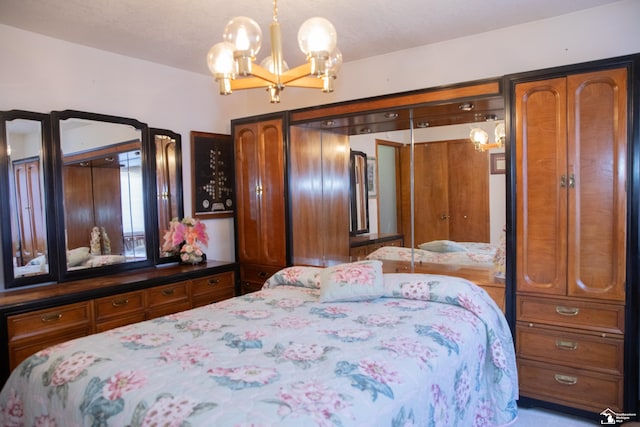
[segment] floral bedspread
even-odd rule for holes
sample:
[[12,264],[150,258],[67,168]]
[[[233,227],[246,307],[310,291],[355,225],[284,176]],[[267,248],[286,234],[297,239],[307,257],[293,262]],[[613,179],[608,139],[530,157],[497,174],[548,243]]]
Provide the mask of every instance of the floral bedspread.
[[[485,267],[492,267],[497,248],[491,244],[485,243],[465,242],[464,244],[468,249],[467,251],[455,252],[436,252],[415,248],[414,250],[414,261],[419,262],[445,264],[449,264]],[[378,260],[403,261],[411,261],[412,255],[412,249],[406,247],[384,246],[367,255],[367,259]]]
[[16,368],[0,394],[0,425],[5,426],[297,426],[478,426],[503,425],[512,422],[517,414],[517,374],[511,334],[501,311],[483,290],[460,278],[422,274],[384,274],[386,297],[364,302],[319,303],[317,281],[301,280],[294,267],[285,275],[275,275],[261,291],[196,309],[78,339],[36,353]]

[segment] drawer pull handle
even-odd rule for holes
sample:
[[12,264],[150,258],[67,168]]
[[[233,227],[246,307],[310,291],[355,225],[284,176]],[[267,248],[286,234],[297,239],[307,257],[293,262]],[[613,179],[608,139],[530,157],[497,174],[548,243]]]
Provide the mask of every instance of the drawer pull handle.
[[267,277],[268,273],[263,271],[259,272],[258,276],[261,278],[263,278]]
[[556,340],[555,344],[558,349],[569,350],[576,350],[578,346],[578,343],[570,341],[568,341]]
[[50,314],[46,314],[41,316],[41,321],[45,323],[47,322],[51,322],[60,320],[62,317],[63,316],[62,313],[52,313]]
[[112,302],[112,306],[117,308],[118,307],[124,306],[128,304],[130,300],[126,299],[120,299],[118,300],[113,300]]
[[219,279],[215,278],[213,278],[208,280],[208,284],[214,286],[218,284],[219,283]]
[[555,374],[555,380],[560,383],[562,384],[569,385],[575,385],[578,381],[577,377],[570,376],[558,374]]
[[579,311],[579,308],[566,307],[562,306],[556,306],[556,312],[561,315],[566,316],[574,316],[578,315]]
[[170,296],[174,294],[175,293],[175,289],[171,288],[172,289],[164,289],[161,291],[162,295],[166,296]]

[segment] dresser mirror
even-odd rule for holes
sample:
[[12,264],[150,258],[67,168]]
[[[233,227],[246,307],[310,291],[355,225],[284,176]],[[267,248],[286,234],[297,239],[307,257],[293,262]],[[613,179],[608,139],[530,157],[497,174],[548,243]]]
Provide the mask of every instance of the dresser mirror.
[[58,251],[61,255],[62,272],[68,276],[90,275],[89,271],[95,269],[114,271],[151,264],[155,254],[150,249],[156,245],[158,229],[154,226],[151,233],[151,226],[154,222],[149,193],[145,188],[155,188],[155,179],[151,180],[148,166],[150,153],[147,125],[132,119],[67,110],[53,113],[53,132],[60,168],[56,171],[61,177],[57,193],[64,195],[57,200],[60,215],[58,221],[59,230],[64,230],[64,235],[58,238]]
[[150,138],[154,145],[155,151],[156,193],[158,221],[158,228],[159,246],[158,253],[160,262],[171,262],[177,260],[177,256],[172,252],[162,251],[163,237],[169,226],[169,222],[174,218],[180,218],[184,217],[183,201],[181,147],[181,135],[177,133],[164,129],[150,128]]
[[44,177],[49,166],[45,159],[50,142],[50,115],[16,110],[0,113],[0,159],[2,159],[0,185],[2,219],[6,219],[1,222],[2,247],[5,283],[23,285],[52,280],[57,270],[55,259],[50,258],[51,243],[49,230],[53,229],[51,210],[44,207],[51,205],[50,188],[45,185]]

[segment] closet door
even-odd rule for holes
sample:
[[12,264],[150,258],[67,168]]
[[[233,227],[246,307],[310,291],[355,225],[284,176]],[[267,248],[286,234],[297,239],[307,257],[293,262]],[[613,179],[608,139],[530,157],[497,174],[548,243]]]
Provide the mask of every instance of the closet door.
[[[449,182],[448,178],[449,168],[447,150],[447,144],[439,143],[419,143],[414,145],[414,223],[415,245],[434,240],[449,239],[449,221],[451,214],[449,207]],[[403,152],[403,179],[402,183],[403,191],[403,200],[410,200],[409,194],[410,188],[409,173],[410,152],[408,146]],[[411,223],[408,216],[402,220],[409,228]],[[403,212],[410,213],[412,209],[408,206],[403,208]],[[410,236],[410,230],[404,230],[404,236]]]
[[626,69],[617,69],[571,76],[567,77],[568,109],[568,193],[569,197],[568,258],[568,295],[623,301],[625,289],[626,217],[626,172],[627,134],[626,130],[627,100]]
[[490,242],[489,189],[489,163],[488,152],[480,152],[466,140],[452,141],[447,143],[448,177],[449,182],[448,187],[449,211],[451,212],[449,220],[449,240],[457,241]]
[[566,279],[567,247],[566,236],[567,222],[566,119],[566,79],[561,78],[518,84],[515,89],[516,101],[516,151],[517,237],[517,249],[516,266],[518,291],[563,295],[566,291]]

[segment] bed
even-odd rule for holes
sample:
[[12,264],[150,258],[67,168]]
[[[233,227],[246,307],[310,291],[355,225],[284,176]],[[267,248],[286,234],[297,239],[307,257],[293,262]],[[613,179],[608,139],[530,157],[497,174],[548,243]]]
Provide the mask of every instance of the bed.
[[289,267],[272,276],[260,291],[207,306],[81,338],[40,351],[22,362],[12,373],[0,394],[0,425],[189,426],[444,426],[507,425],[517,418],[517,374],[511,332],[500,310],[482,289],[465,280],[447,276],[399,273],[383,274],[379,261],[363,261],[325,268]]
[[468,242],[434,241],[420,245],[412,251],[412,248],[392,246],[384,246],[367,255],[367,259],[398,261],[411,261],[413,256],[414,262],[421,263],[448,264],[464,266],[471,266],[491,268],[494,266],[494,259],[496,255],[497,247],[488,243]]

